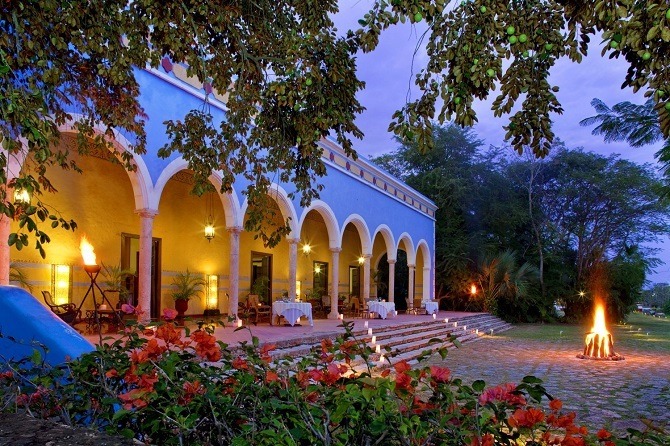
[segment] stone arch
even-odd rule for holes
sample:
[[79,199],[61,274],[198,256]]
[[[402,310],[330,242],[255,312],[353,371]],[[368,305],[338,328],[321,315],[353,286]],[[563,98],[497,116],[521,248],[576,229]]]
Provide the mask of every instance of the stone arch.
[[328,204],[320,200],[313,200],[309,207],[304,209],[300,219],[298,228],[299,228],[298,234],[300,234],[300,230],[303,226],[305,219],[309,212],[313,210],[317,212],[322,216],[328,232],[329,244],[329,248],[333,249],[341,247],[341,236],[339,226],[334,213]]
[[[287,237],[288,239],[296,238],[299,233],[299,228],[297,214],[287,192],[280,186],[274,183],[269,186],[268,195],[275,200],[282,214],[283,218],[289,220],[289,226],[291,230]],[[249,204],[246,198],[240,210],[237,226],[243,227],[244,220]]]
[[373,244],[377,234],[381,234],[386,246],[386,251],[388,255],[388,259],[395,260],[397,252],[396,245],[392,232],[388,226],[384,224],[380,224],[374,231],[374,235],[371,240],[372,240]]
[[406,231],[400,235],[396,247],[396,253],[399,248],[401,242],[405,242],[405,249],[407,256],[407,261],[409,265],[414,265],[416,261],[416,255],[414,245],[411,237]]
[[[136,167],[136,171],[129,171],[125,169],[131,183],[134,196],[135,204],[135,209],[144,209],[150,207],[150,203],[151,193],[153,186],[149,172],[145,162],[142,157],[132,153],[129,148],[131,144],[126,137],[116,130],[112,129],[114,135],[112,139],[105,137],[111,143],[114,148],[120,152],[127,152],[132,154],[133,162]],[[58,127],[59,132],[64,133],[77,133],[74,124],[81,115],[76,114],[72,114],[72,119]],[[97,124],[94,129],[94,133],[105,136],[105,129]]]
[[416,252],[421,255],[423,262],[424,266],[431,266],[432,262],[431,261],[430,249],[425,239],[421,239],[417,244]]
[[[235,194],[234,190],[230,193],[221,194],[219,191],[222,183],[222,175],[218,172],[214,172],[210,175],[209,180],[217,189],[217,193],[222,204],[226,221],[226,225],[229,227],[238,225],[240,207]],[[166,185],[169,180],[179,171],[188,169],[188,162],[181,157],[179,157],[168,164],[162,171],[156,182],[150,202],[151,209],[158,209],[159,203]]]
[[372,240],[370,236],[370,232],[368,227],[363,217],[358,214],[352,214],[347,217],[343,223],[341,228],[340,239],[340,244],[341,246],[344,235],[344,232],[346,227],[349,223],[353,224],[357,229],[359,234],[362,250],[363,255],[372,255]]

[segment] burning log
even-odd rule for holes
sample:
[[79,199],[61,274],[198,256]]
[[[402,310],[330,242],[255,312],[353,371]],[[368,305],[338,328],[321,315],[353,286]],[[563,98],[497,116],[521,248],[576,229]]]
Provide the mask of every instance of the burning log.
[[614,352],[613,345],[613,337],[606,328],[604,305],[597,303],[594,315],[594,325],[590,332],[586,336],[583,354],[577,355],[578,358],[583,359],[608,360],[623,360],[624,357]]

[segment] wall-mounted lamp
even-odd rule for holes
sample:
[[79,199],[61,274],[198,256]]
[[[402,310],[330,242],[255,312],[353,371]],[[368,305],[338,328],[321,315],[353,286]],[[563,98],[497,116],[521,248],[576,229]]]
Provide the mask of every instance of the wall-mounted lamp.
[[215,274],[207,274],[207,292],[205,298],[205,305],[208,311],[216,310],[219,305],[219,277]]
[[321,272],[321,266],[318,264],[317,263],[314,267],[314,273],[316,274],[320,274]]
[[71,265],[52,265],[51,278],[51,291],[53,298],[54,304],[59,305],[66,304],[70,302],[72,283]]
[[477,288],[475,284],[472,284],[470,290],[470,291],[473,296],[476,295],[477,291]]
[[304,244],[302,247],[302,251],[304,254],[308,254],[311,253],[311,246],[308,244]]
[[29,204],[31,201],[31,196],[27,189],[18,188],[20,189],[15,189],[14,194],[14,202],[16,203],[20,203]]
[[362,256],[361,255],[358,259],[358,263],[359,265],[363,265],[365,262],[365,258]]

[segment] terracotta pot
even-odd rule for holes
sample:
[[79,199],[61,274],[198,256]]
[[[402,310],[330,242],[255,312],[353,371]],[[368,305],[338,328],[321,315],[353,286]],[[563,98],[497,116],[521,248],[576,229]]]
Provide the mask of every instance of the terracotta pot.
[[175,301],[175,309],[176,309],[178,313],[177,318],[181,319],[184,317],[184,313],[188,310],[188,305],[189,301],[187,300],[180,299]]

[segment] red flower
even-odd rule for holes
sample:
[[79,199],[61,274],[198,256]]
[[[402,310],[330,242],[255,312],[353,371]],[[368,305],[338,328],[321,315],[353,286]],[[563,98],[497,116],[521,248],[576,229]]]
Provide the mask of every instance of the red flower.
[[562,401],[558,399],[554,399],[550,401],[549,405],[550,409],[554,411],[557,411],[561,410],[562,406]]
[[611,437],[611,433],[604,429],[601,429],[597,432],[597,436],[599,440],[606,440],[610,438]]
[[433,381],[438,382],[445,383],[449,381],[450,375],[450,369],[436,366],[430,366],[430,370]]
[[585,442],[583,438],[579,437],[570,436],[566,436],[561,442],[560,444],[563,446],[585,446]]
[[138,386],[147,391],[153,391],[153,387],[156,382],[158,382],[158,377],[155,370],[150,374],[142,374],[139,380]]
[[116,369],[109,369],[105,374],[106,378],[118,377],[118,373]]
[[397,373],[403,373],[410,370],[411,368],[412,367],[408,364],[406,360],[404,360],[394,365],[394,367]]
[[178,314],[178,312],[174,309],[169,308],[165,308],[163,311],[163,318],[167,321],[171,321],[175,319]]
[[134,389],[126,393],[118,395],[118,398],[122,401],[124,409],[129,410],[135,408],[139,409],[147,406],[147,402],[145,399],[147,391],[142,389]]
[[221,350],[216,343],[216,338],[212,335],[202,330],[198,330],[191,334],[191,339],[197,343],[195,348],[196,354],[210,361],[216,361],[220,360],[222,355]]
[[13,373],[10,369],[9,371],[7,371],[0,373],[0,379],[8,379],[8,380],[13,378]]
[[248,370],[249,368],[248,363],[243,359],[239,357],[238,357],[233,360],[232,365],[235,369],[242,370]]
[[517,409],[512,415],[509,420],[510,425],[513,427],[526,427],[530,428],[541,422],[545,420],[545,415],[543,411],[539,409],[530,407],[526,410],[522,409]]
[[265,381],[268,383],[279,381],[279,377],[277,373],[271,370],[268,370],[266,373]]
[[396,381],[396,388],[403,389],[411,389],[411,377],[405,373],[397,373],[395,383]]
[[330,385],[334,383],[341,378],[342,374],[346,371],[346,366],[333,363],[329,363],[327,367],[327,371],[323,377],[323,382],[328,385]]
[[479,398],[479,402],[482,406],[489,402],[497,402],[495,401],[505,402],[509,404],[522,406],[526,404],[526,401],[523,395],[516,393],[516,385],[512,383],[507,383],[491,388],[485,390]]
[[198,380],[191,383],[187,381],[183,384],[182,388],[185,394],[179,399],[178,404],[183,405],[190,403],[195,396],[204,394],[206,390],[204,386],[203,387]]
[[155,332],[156,338],[163,340],[167,344],[173,344],[178,343],[181,339],[181,334],[175,328],[173,324],[166,324],[158,327]]

